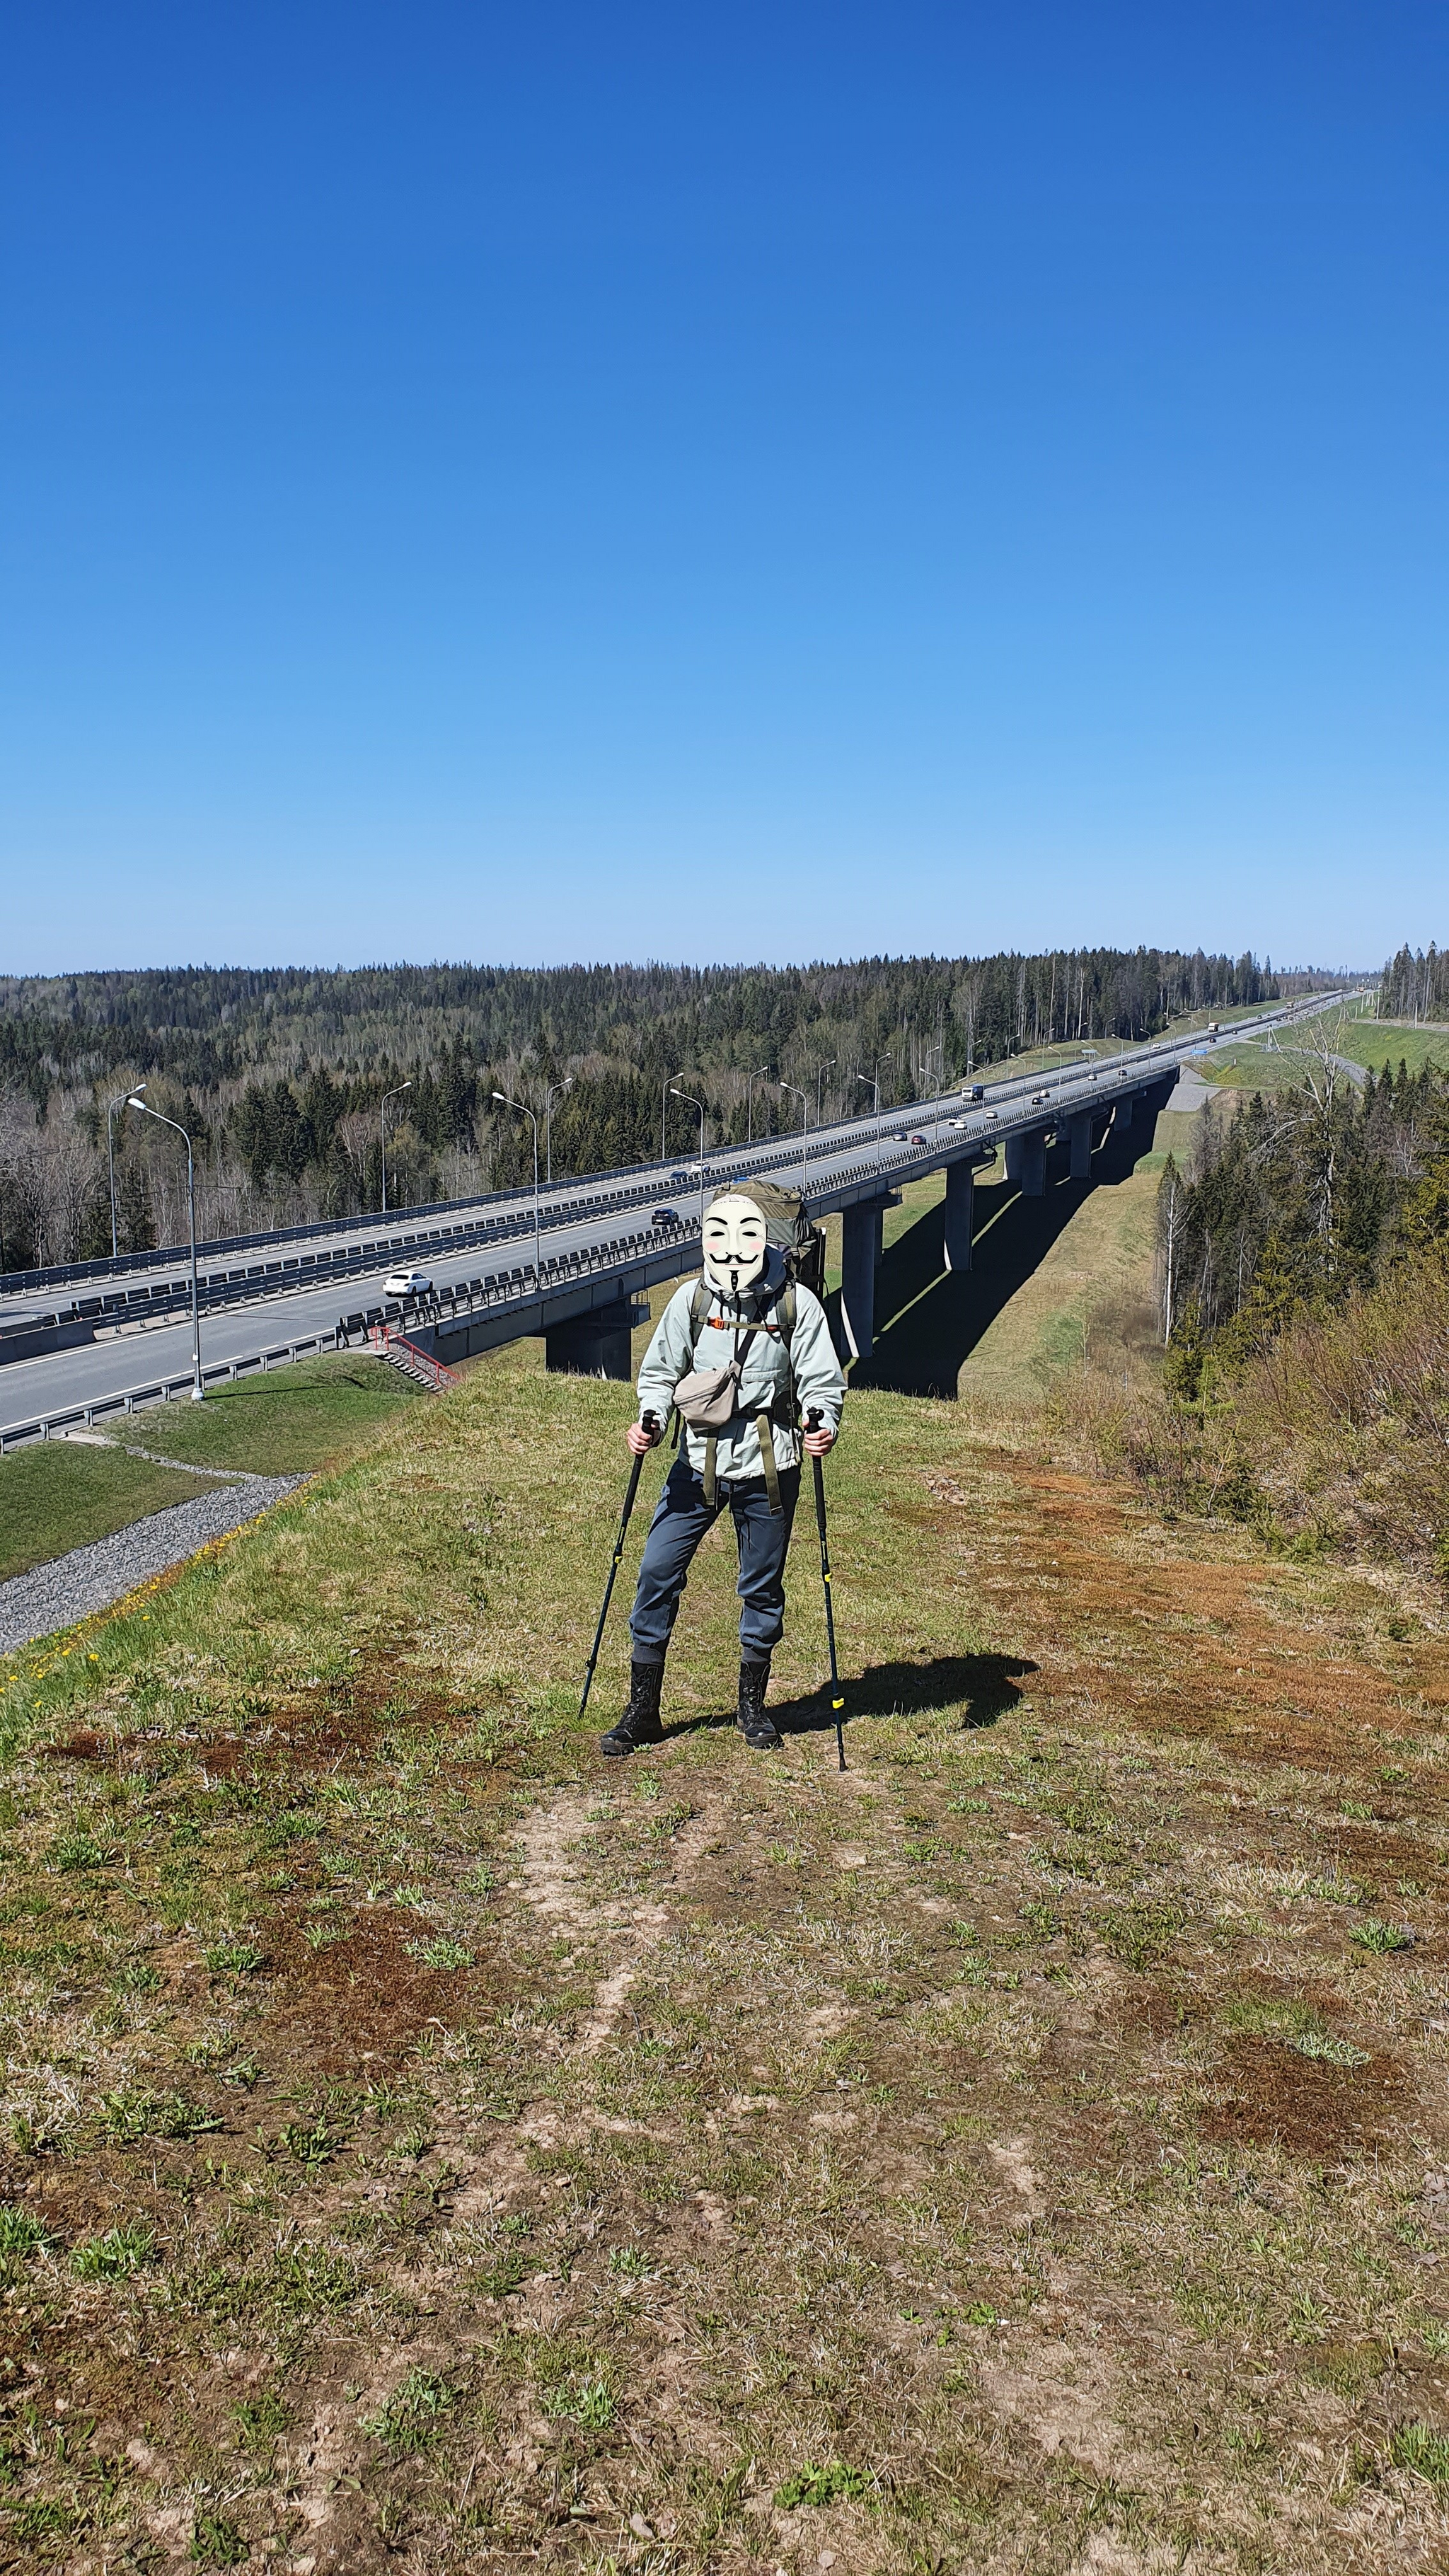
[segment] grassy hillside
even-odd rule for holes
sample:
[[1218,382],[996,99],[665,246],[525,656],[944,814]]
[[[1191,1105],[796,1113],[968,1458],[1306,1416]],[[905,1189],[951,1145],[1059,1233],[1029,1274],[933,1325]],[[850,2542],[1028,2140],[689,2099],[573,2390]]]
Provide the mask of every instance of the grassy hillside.
[[147,1514],[210,1491],[210,1482],[98,1445],[56,1442],[35,1445],[0,1457],[0,1581],[12,1578],[73,1548],[97,1541]]
[[254,1376],[209,1392],[203,1405],[175,1404],[130,1420],[112,1435],[187,1462],[215,1468],[233,1467],[267,1475],[299,1474],[341,1461],[361,1440],[421,1399],[420,1390],[386,1361],[338,1353]]
[[419,1390],[384,1361],[331,1356],[212,1391],[202,1407],[180,1402],[118,1421],[102,1442],[50,1441],[0,1458],[0,1581],[117,1531],[145,1515],[213,1489],[212,1484],[155,1459],[274,1475],[301,1474],[341,1461],[371,1432],[420,1399]]
[[1426,1065],[1449,1066],[1449,1029],[1408,1023],[1378,1022],[1362,1019],[1347,1022],[1339,1050],[1357,1062],[1378,1072],[1390,1065],[1396,1074],[1401,1060],[1411,1073],[1418,1074]]
[[[786,1749],[752,1759],[731,1729],[733,1572],[723,1539],[703,1550],[670,1666],[659,1754],[606,1771],[575,1710],[622,1477],[627,1389],[547,1377],[527,1344],[479,1366],[453,1396],[408,1407],[354,1462],[108,1618],[3,1668],[7,2056],[0,2250],[6,2277],[4,2542],[16,2567],[232,2566],[706,2570],[1328,2570],[1442,2565],[1449,2538],[1449,2316],[1436,2251],[1444,2211],[1445,1639],[1424,1605],[1376,1580],[1267,1560],[1245,1533],[1151,1520],[1133,1501],[972,1438],[957,1404],[862,1393],[829,1470],[851,1768],[835,1771],[812,1531],[801,1526],[775,1697]],[[627,1651],[621,1617],[610,1638],[597,1715],[618,1709]]]

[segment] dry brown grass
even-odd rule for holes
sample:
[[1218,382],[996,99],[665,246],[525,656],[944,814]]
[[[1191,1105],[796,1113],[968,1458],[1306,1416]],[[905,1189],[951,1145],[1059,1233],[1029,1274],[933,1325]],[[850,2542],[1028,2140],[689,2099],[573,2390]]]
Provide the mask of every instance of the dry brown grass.
[[1449,1576],[1449,1265],[1437,1254],[1394,1268],[1378,1287],[1329,1312],[1303,1312],[1245,1366],[1227,1375],[1208,1362],[1200,1401],[1181,1402],[1159,1378],[1098,1365],[1063,1376],[1051,1390],[1045,1422],[1060,1454],[1088,1461],[1108,1476],[1127,1476],[1160,1504],[1245,1518],[1297,1548],[1399,1569],[1441,1585]]

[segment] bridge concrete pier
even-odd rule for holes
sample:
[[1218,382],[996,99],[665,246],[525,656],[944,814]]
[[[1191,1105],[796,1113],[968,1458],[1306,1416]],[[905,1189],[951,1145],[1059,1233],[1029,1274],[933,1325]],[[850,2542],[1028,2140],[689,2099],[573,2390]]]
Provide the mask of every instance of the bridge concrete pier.
[[588,1375],[626,1382],[633,1380],[631,1335],[636,1323],[647,1319],[647,1307],[639,1310],[628,1297],[544,1330],[546,1368],[551,1371]]
[[842,1263],[841,1320],[849,1358],[867,1361],[873,1354],[876,1275],[882,1256],[884,1210],[897,1201],[889,1194],[842,1210]]
[[1088,1111],[1072,1117],[1068,1124],[1070,1151],[1070,1177],[1074,1180],[1089,1180],[1091,1175],[1092,1129],[1092,1113]]
[[1045,1191],[1046,1131],[1042,1128],[1006,1139],[1006,1173],[1008,1181],[1015,1182],[1025,1197],[1042,1197]]
[[971,1269],[974,1220],[974,1168],[970,1161],[962,1160],[947,1165],[944,1210],[944,1251],[946,1268],[953,1273]]

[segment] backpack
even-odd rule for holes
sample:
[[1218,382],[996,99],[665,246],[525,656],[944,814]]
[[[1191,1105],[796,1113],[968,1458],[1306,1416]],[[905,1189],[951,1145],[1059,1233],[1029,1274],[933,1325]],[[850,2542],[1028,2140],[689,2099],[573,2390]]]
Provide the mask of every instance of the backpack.
[[770,1181],[751,1177],[726,1184],[730,1194],[750,1198],[765,1216],[768,1242],[784,1253],[787,1279],[805,1284],[823,1303],[825,1274],[825,1238],[823,1230],[810,1222],[802,1193],[785,1189]]

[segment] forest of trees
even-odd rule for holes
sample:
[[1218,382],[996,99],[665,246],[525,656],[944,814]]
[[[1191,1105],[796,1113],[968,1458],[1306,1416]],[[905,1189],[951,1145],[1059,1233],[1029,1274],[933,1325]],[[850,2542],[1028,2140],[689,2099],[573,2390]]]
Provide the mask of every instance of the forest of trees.
[[[529,1123],[491,1098],[503,1090],[545,1118],[554,1175],[620,1166],[658,1153],[666,1105],[665,1150],[685,1154],[698,1139],[697,1112],[665,1096],[671,1079],[704,1099],[711,1142],[797,1125],[799,1106],[777,1088],[788,1081],[809,1093],[811,1120],[867,1107],[877,1078],[883,1107],[906,1103],[1019,1051],[1068,1039],[1144,1039],[1184,1012],[1230,1008],[1328,984],[1328,976],[1277,974],[1255,960],[1141,948],[965,958],[882,958],[796,968],[597,965],[534,970],[441,965],[328,971],[190,969],[0,980],[0,1268],[89,1257],[108,1249],[107,1103],[144,1078],[151,1103],[183,1123],[197,1144],[200,1225],[209,1237],[358,1212],[381,1202],[381,1101],[406,1085],[388,1108],[388,1196],[394,1205],[419,1204],[516,1184],[532,1169]],[[184,1232],[183,1162],[174,1138],[122,1108],[115,1121],[122,1248],[177,1241]]]
[[1383,1019],[1449,1024],[1449,951],[1440,952],[1432,941],[1427,951],[1412,952],[1405,944],[1384,968],[1379,995],[1379,1013]]
[[1334,1063],[1326,1037],[1317,1063],[1308,1062],[1302,1084],[1270,1096],[1256,1095],[1225,1123],[1205,1110],[1186,1172],[1170,1157],[1158,1192],[1159,1286],[1173,1377],[1191,1393],[1207,1354],[1230,1370],[1262,1349],[1304,1307],[1332,1307],[1375,1285],[1391,1262],[1449,1234],[1449,1080],[1434,1067],[1369,1074],[1361,1090]]

